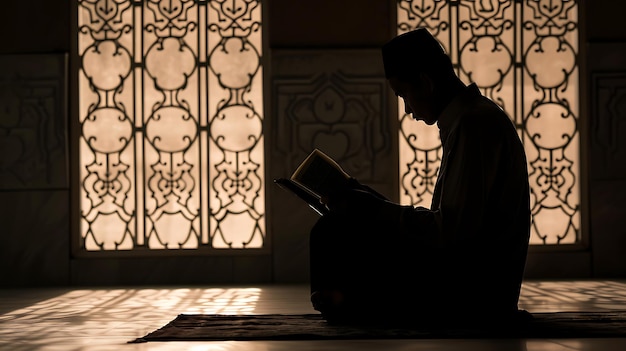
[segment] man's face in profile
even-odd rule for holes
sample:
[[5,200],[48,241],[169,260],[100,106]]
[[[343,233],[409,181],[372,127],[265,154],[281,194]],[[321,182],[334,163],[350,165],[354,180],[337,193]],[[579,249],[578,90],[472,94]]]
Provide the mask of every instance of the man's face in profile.
[[438,116],[433,111],[433,97],[430,82],[431,81],[424,77],[417,82],[413,84],[395,77],[391,77],[388,81],[392,89],[397,96],[403,99],[405,106],[405,114],[412,114],[413,119],[417,121],[422,120],[428,125],[433,125],[437,120]]

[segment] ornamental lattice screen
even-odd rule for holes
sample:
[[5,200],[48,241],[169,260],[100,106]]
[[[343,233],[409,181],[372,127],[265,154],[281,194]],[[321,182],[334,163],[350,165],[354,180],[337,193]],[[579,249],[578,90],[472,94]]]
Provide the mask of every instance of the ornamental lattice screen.
[[262,38],[260,1],[154,0],[78,0],[79,99],[80,143],[80,227],[81,251],[155,249],[261,248],[265,240],[264,169],[262,123]]
[[[81,129],[79,150],[80,176],[80,248],[86,251],[259,248],[265,245],[265,199],[263,146],[262,53],[261,1],[187,0],[78,0],[79,118]],[[462,80],[474,82],[510,114],[525,145],[529,161],[533,222],[531,244],[572,244],[580,240],[577,32],[577,2],[572,0],[398,0],[398,33],[419,27],[428,27],[448,50]],[[400,113],[400,199],[404,204],[429,206],[441,156],[441,148],[437,131]]]
[[[398,34],[420,27],[426,27],[436,36],[449,53],[460,77],[466,82],[474,81],[482,91],[509,113],[525,146],[529,163],[528,167],[531,190],[532,222],[531,244],[571,244],[580,241],[580,222],[578,100],[578,4],[572,0],[397,0]],[[402,203],[429,207],[441,157],[441,146],[437,128],[414,122],[400,110],[400,198]]]

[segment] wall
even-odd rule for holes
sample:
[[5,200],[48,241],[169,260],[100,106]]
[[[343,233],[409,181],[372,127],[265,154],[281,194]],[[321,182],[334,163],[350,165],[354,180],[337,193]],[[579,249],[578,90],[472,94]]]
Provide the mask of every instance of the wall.
[[2,275],[1,286],[46,285],[61,285],[69,283],[69,185],[67,136],[68,132],[66,55],[69,50],[69,9],[65,1],[60,7],[58,2],[35,0],[5,2],[0,17],[0,87],[0,271]]
[[623,19],[623,14],[626,10],[626,3],[604,0],[592,2],[586,14],[586,31],[588,35],[585,62],[587,69],[585,77],[589,102],[587,112],[588,147],[587,149],[589,176],[588,180],[589,210],[593,274],[599,277],[626,277],[626,169],[626,23]]
[[[70,1],[22,0],[5,3],[0,14],[0,50],[3,60],[0,78],[3,83],[0,92],[0,208],[0,269],[4,278],[0,286],[55,285],[77,284],[87,275],[112,269],[118,272],[99,282],[108,284],[133,283],[136,277],[123,277],[124,261],[119,259],[108,259],[95,270],[73,275],[69,242],[70,220],[71,173],[67,166],[71,155],[67,146],[72,132],[69,128],[68,99],[56,94],[73,85],[66,86],[59,62],[70,49]],[[599,277],[626,277],[626,227],[623,222],[626,217],[626,136],[624,94],[626,90],[626,22],[621,18],[626,9],[626,3],[607,0],[595,0],[582,11],[581,30],[584,34],[581,46],[587,53],[581,57],[584,111],[583,159],[589,169],[583,182],[588,216],[583,220],[591,237],[590,266],[562,269],[561,276],[591,275]],[[289,52],[299,55],[322,49],[331,54],[344,55],[347,49],[365,52],[376,49],[393,35],[393,2],[384,0],[306,1],[268,0],[266,9],[268,37],[271,50],[266,56],[284,59]],[[306,280],[306,238],[285,228],[273,243],[278,252],[273,259],[274,271],[269,279],[280,281]],[[53,83],[44,90],[16,90],[15,86],[30,87],[43,81]],[[546,262],[538,260],[531,264],[531,271],[538,275],[545,271]],[[174,278],[178,271],[171,269],[162,277],[154,277],[151,281]],[[313,222],[314,218],[307,214],[297,222],[303,227]],[[360,64],[376,61],[375,54],[361,58]],[[361,73],[373,82],[379,71]],[[29,166],[39,169],[41,173],[26,172]],[[279,82],[269,69],[270,82]],[[15,54],[29,54],[33,62]],[[196,279],[194,284],[212,280],[210,276],[206,280]],[[17,135],[20,146],[11,143]],[[371,180],[382,179],[381,175],[373,175]],[[15,120],[15,111],[19,111],[19,120]],[[348,62],[345,57],[336,64]],[[379,114],[387,113],[382,106]],[[294,251],[291,257],[284,252]]]

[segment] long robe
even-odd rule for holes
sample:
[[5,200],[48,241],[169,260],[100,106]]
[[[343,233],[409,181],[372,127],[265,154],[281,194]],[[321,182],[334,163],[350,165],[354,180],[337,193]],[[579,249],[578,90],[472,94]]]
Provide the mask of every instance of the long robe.
[[487,319],[516,312],[528,247],[530,228],[529,189],[526,156],[515,127],[505,112],[496,104],[482,95],[475,85],[471,84],[444,109],[437,122],[443,147],[443,156],[430,208],[403,206],[373,197],[366,213],[344,216],[326,215],[320,218],[311,231],[311,290],[336,289],[345,292],[348,310],[371,311],[385,315],[408,311],[426,316],[483,316]]

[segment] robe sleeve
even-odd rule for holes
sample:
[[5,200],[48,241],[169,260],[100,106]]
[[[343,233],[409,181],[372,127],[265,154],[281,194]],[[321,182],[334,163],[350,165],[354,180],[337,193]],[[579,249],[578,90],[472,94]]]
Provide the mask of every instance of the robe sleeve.
[[506,126],[499,116],[480,114],[482,115],[466,115],[450,135],[445,146],[447,157],[445,169],[441,169],[441,195],[436,208],[428,209],[421,207],[403,206],[387,203],[380,207],[381,216],[386,218],[391,222],[397,221],[400,225],[400,233],[419,245],[435,248],[475,245],[484,238],[484,234],[492,224],[491,218],[499,211],[494,211],[495,204],[490,203],[490,195],[493,191],[498,177],[507,175],[501,174],[500,169],[506,166],[502,158],[507,148],[509,133],[504,133],[502,128]]

